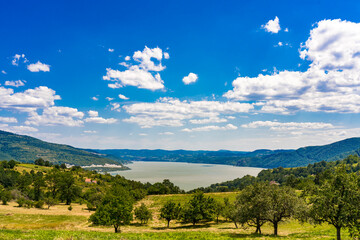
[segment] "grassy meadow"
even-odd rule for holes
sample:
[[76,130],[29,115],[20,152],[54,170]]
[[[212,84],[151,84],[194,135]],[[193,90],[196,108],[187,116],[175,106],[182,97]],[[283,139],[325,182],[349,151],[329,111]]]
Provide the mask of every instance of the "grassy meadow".
[[[105,227],[93,226],[88,221],[89,216],[94,213],[87,210],[86,205],[72,204],[73,210],[69,211],[67,206],[62,204],[54,206],[49,209],[23,208],[19,208],[15,202],[11,202],[7,205],[0,205],[0,239],[67,239],[159,239],[269,239],[273,239],[271,225],[265,225],[263,228],[263,235],[257,235],[253,234],[255,229],[251,228],[243,228],[240,226],[237,230],[234,224],[221,219],[219,223],[212,222],[208,224],[200,224],[193,226],[190,224],[182,224],[175,221],[170,223],[170,229],[166,228],[166,223],[158,218],[160,207],[168,200],[172,200],[180,203],[184,203],[190,199],[192,195],[180,194],[175,195],[150,195],[136,204],[144,203],[153,211],[153,219],[146,225],[141,225],[138,221],[134,220],[130,226],[121,227],[122,233],[115,234],[113,227]],[[328,225],[316,226],[307,223],[303,225],[294,220],[281,223],[279,230],[279,239],[335,239],[335,229]],[[216,199],[221,200],[226,197],[233,201],[238,193],[230,192],[228,193],[210,193],[206,194]],[[343,239],[347,239],[347,234],[344,233]]]

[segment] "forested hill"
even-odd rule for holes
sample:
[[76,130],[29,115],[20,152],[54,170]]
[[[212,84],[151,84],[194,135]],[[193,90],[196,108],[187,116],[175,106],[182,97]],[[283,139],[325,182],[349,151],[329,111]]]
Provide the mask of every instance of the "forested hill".
[[107,163],[112,164],[119,164],[118,162],[108,158],[103,157],[98,154],[79,149],[66,145],[50,143],[28,136],[15,134],[4,131],[0,131],[0,160],[14,160],[22,162],[32,162],[39,158],[52,163],[66,163],[74,165],[80,165],[103,164]]
[[262,149],[251,152],[231,151],[222,150],[218,151],[196,151],[176,150],[172,151],[164,150],[139,150],[119,149],[97,150],[92,150],[102,154],[109,154],[122,159],[130,161],[157,161],[180,162],[198,163],[221,164],[256,167],[270,168],[283,167],[293,167],[306,166],[309,164],[322,161],[333,161],[342,159],[349,155],[359,155],[360,151],[360,138],[350,138],[341,141],[326,145],[320,146],[312,146],[300,148],[296,150],[272,150]]

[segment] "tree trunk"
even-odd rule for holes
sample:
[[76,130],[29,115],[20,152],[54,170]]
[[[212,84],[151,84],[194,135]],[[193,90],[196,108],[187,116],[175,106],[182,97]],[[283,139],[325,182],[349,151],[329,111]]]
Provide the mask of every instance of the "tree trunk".
[[237,221],[233,221],[235,225],[236,228],[238,228],[238,226],[236,222]]
[[169,221],[168,219],[167,224],[167,228],[169,228],[170,219]]
[[337,240],[341,240],[341,227],[336,227],[337,233]]
[[115,233],[119,232],[118,231],[118,227],[116,226],[114,226],[115,230]]
[[277,236],[278,234],[278,222],[274,222],[273,224],[274,228],[274,235]]
[[260,221],[258,220],[256,220],[256,232],[255,233],[261,234],[261,228]]
[[217,216],[216,222],[218,225],[219,220],[218,222],[219,216]]

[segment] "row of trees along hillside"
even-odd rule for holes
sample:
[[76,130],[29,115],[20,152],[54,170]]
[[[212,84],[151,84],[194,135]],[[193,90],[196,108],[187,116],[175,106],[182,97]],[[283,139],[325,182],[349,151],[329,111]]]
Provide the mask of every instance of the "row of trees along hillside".
[[113,176],[109,174],[101,174],[94,171],[85,170],[77,166],[67,168],[65,164],[55,165],[41,159],[37,159],[34,164],[22,164],[13,160],[0,162],[0,198],[4,204],[12,200],[16,201],[20,207],[35,207],[42,208],[45,204],[49,207],[60,202],[70,205],[73,202],[87,204],[88,209],[92,210],[96,209],[103,200],[104,196],[113,185],[121,185],[131,196],[135,200],[139,200],[150,194],[170,194],[183,193],[185,192],[168,180],[154,184],[148,183],[144,184],[140,182],[128,180],[120,176]]
[[[160,210],[160,219],[164,219],[169,228],[170,222],[175,220],[185,224],[189,222],[193,225],[200,224],[210,224],[222,217],[234,223],[236,228],[240,225],[244,227],[254,227],[257,234],[261,234],[261,228],[266,223],[270,223],[273,227],[274,236],[278,236],[279,223],[288,219],[296,219],[302,222],[310,222],[316,224],[328,223],[336,229],[337,240],[341,240],[341,230],[346,229],[354,239],[358,239],[360,235],[360,178],[359,174],[352,172],[350,168],[343,164],[327,170],[327,174],[318,181],[308,185],[305,191],[297,191],[289,186],[283,186],[265,181],[261,182],[256,182],[244,188],[237,196],[235,202],[230,202],[227,198],[222,202],[206,195],[200,191],[195,192],[190,200],[182,205],[171,200],[165,203]],[[95,212],[89,219],[94,225],[102,225],[113,226],[116,232],[120,232],[120,227],[129,224],[133,219],[133,212],[138,220],[145,225],[152,217],[153,213],[143,204],[133,211],[134,199],[129,192],[120,185],[114,184],[109,190]]]
[[342,165],[346,166],[348,172],[360,172],[360,158],[356,155],[351,155],[341,160],[330,162],[322,161],[314,164],[310,164],[306,167],[286,168],[280,167],[272,169],[265,169],[260,172],[257,177],[247,175],[241,178],[238,178],[234,180],[213,184],[205,188],[198,188],[189,192],[194,192],[199,190],[205,192],[219,192],[238,191],[243,189],[247,186],[251,185],[257,182],[262,182],[266,181],[275,183],[277,184],[289,186],[299,190],[303,190],[313,183],[318,183],[331,171],[336,167]]

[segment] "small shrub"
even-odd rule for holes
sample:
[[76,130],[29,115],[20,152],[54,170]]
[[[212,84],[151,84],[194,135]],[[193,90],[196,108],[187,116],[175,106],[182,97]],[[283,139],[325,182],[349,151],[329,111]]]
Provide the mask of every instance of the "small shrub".
[[41,208],[39,209],[43,208],[44,202],[45,201],[40,200],[38,201],[36,201],[34,205],[36,209],[37,208]]
[[18,205],[18,207],[22,207],[25,206],[26,203],[26,199],[22,197],[18,198],[20,199],[16,199],[18,200],[16,201]]
[[25,200],[25,202],[24,207],[29,208],[33,207],[34,206],[34,202],[30,200]]
[[69,211],[72,211],[73,207],[70,205],[68,208]]

